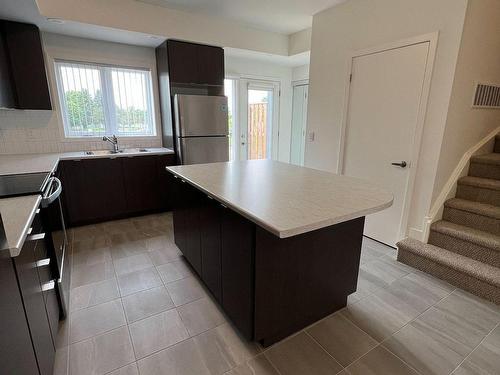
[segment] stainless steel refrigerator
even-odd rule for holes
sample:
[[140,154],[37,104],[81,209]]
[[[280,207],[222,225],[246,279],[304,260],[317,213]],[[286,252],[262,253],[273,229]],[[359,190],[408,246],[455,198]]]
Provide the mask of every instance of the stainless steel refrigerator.
[[194,164],[229,161],[228,114],[227,97],[221,96],[183,95],[177,93],[174,98],[175,126],[177,151],[181,164]]

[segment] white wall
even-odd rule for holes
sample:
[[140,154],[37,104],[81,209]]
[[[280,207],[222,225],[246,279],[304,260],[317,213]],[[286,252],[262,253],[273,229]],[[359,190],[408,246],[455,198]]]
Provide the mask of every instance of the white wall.
[[109,147],[96,137],[92,140],[82,139],[65,139],[55,80],[54,67],[54,59],[58,58],[70,60],[97,62],[123,65],[133,67],[143,67],[151,69],[152,75],[155,104],[155,116],[157,131],[157,137],[131,138],[121,137],[120,145],[124,147],[161,147],[159,106],[157,85],[155,52],[153,48],[131,46],[127,45],[69,37],[55,34],[43,34],[43,39],[53,111],[38,111],[0,110],[0,154],[19,153],[36,153],[102,149]]
[[234,57],[225,55],[225,64],[226,76],[246,78],[260,79],[279,82],[281,90],[279,117],[279,131],[278,154],[278,160],[288,162],[290,155],[291,114],[292,98],[292,88],[291,84],[292,78],[292,68],[287,66],[245,58]]
[[297,66],[292,69],[292,82],[300,81],[304,81],[309,79],[310,64],[306,64],[306,65]]
[[451,99],[434,188],[433,200],[439,195],[449,177],[466,151],[475,145],[484,137],[500,125],[500,111],[496,109],[475,109],[471,107],[474,90],[476,82],[500,84],[500,0],[469,0],[464,28]]
[[287,35],[259,30],[242,24],[235,21],[162,7],[131,0],[36,0],[40,11],[43,16],[119,29],[156,35],[168,38],[174,38],[197,42],[251,50],[288,56],[288,49],[289,39]]
[[349,66],[348,57],[352,52],[408,38],[439,31],[439,38],[417,172],[409,225],[417,232],[422,229],[422,220],[430,208],[435,175],[447,113],[464,20],[467,0],[376,0],[350,0],[344,3],[314,15],[313,21],[308,118],[308,131],[315,131],[315,140],[306,144],[306,166],[337,172],[338,168],[343,107],[345,100],[345,84]]

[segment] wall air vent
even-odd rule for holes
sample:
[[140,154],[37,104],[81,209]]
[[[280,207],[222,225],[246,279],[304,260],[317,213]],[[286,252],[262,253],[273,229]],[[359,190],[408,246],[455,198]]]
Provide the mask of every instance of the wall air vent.
[[473,104],[473,108],[493,108],[500,109],[500,85],[495,85],[478,83],[476,86],[476,90],[474,95]]

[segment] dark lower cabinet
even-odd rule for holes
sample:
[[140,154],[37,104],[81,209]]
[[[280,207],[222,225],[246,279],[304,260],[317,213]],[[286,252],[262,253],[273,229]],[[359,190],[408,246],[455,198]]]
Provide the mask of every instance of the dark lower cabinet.
[[[46,302],[44,296],[38,270],[37,265],[37,259],[35,251],[37,244],[35,241],[27,241],[23,247],[20,254],[13,259],[24,307],[32,342],[32,344],[38,365],[40,375],[52,375],[55,352],[55,348],[52,336],[52,332],[47,314]],[[24,349],[29,351],[29,347]]]
[[33,349],[30,333],[24,310],[22,297],[20,293],[15,271],[12,260],[8,251],[0,251],[0,297],[3,301],[0,304],[0,369],[1,374],[32,375],[38,373],[38,368],[35,353]]
[[239,331],[249,340],[256,340],[266,347],[346,306],[347,296],[356,290],[364,223],[363,217],[287,238],[280,238],[212,199],[196,188],[178,178],[174,186],[176,202],[174,209],[174,233],[176,244]]
[[165,167],[175,163],[175,155],[145,156],[108,158],[70,160],[61,161],[59,168],[60,176],[63,186],[63,196],[66,213],[66,220],[69,226],[73,226],[99,222],[152,212],[168,211],[172,203],[169,189],[172,177],[166,173]]
[[254,266],[255,224],[244,218],[240,215],[229,209],[224,209],[222,217],[221,260],[222,302],[223,309],[245,337],[253,339],[254,315]]
[[222,228],[221,221],[223,213],[223,209],[218,202],[212,199],[205,198],[200,206],[199,215],[200,240],[201,258],[201,276],[208,288],[219,303],[222,303],[221,263],[221,232]]

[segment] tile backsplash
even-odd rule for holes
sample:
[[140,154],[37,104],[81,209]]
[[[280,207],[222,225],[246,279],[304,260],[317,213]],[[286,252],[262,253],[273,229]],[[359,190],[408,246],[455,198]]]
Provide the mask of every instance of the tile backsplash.
[[[111,146],[99,139],[83,140],[66,140],[61,137],[61,132],[57,112],[55,111],[32,111],[10,110],[0,109],[0,154],[47,153],[107,149]],[[119,139],[119,145],[124,148],[141,147],[161,147],[161,141],[160,137],[151,137],[151,139],[132,139],[123,137]]]

